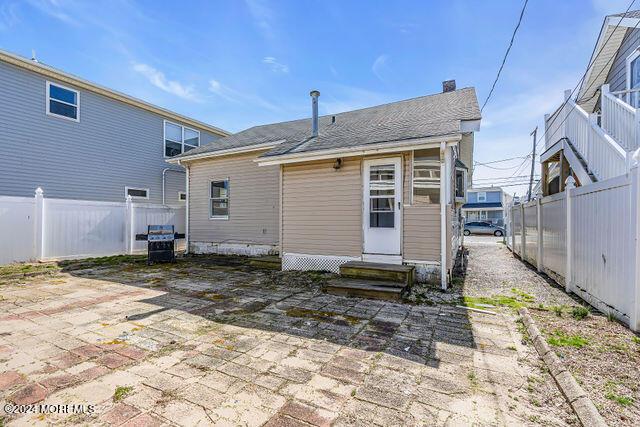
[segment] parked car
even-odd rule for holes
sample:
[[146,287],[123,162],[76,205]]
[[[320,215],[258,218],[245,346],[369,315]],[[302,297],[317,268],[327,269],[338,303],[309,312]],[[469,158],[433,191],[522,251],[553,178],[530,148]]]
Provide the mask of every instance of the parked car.
[[492,224],[488,222],[470,222],[465,224],[463,232],[465,236],[472,234],[484,234],[498,236],[504,236],[504,230],[502,227]]

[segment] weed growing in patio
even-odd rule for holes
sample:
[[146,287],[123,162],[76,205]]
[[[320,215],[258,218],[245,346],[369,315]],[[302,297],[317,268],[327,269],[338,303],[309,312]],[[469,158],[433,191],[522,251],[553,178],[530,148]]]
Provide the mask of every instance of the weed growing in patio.
[[361,319],[357,317],[331,312],[316,310],[297,308],[292,308],[286,311],[287,316],[293,317],[304,318],[311,318],[316,320],[325,321],[329,321],[338,317],[343,319],[351,325],[355,325],[360,323]]
[[555,330],[547,340],[548,343],[554,346],[563,347],[571,346],[572,347],[581,348],[589,344],[589,341],[585,338],[579,335],[569,335],[559,330]]
[[117,386],[114,393],[113,398],[113,402],[118,402],[122,400],[127,396],[133,391],[133,387],[131,386]]

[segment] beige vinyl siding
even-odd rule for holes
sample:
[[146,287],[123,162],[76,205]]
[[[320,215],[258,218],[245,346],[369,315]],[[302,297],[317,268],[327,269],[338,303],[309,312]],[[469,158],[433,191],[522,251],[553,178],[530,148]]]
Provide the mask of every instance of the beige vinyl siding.
[[403,258],[406,260],[440,262],[440,204],[429,204],[431,205],[411,206],[405,206],[404,210],[403,247]]
[[288,165],[283,166],[283,226],[282,240],[283,252],[322,255],[347,256],[360,256],[362,249],[362,194],[361,159],[344,159],[342,166],[338,171],[333,168],[334,160]]
[[[258,166],[253,160],[263,152],[253,152],[248,154],[232,155],[190,162],[189,187],[190,195],[189,206],[190,226],[190,242],[273,244],[278,244],[279,232],[279,166]],[[209,188],[211,181],[223,180],[229,178],[229,219],[209,219]]]

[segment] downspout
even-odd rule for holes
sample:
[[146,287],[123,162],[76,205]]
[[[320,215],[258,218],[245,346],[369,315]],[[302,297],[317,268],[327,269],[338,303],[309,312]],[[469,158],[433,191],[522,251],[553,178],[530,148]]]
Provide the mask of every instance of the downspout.
[[[190,220],[189,216],[190,196],[189,188],[190,174],[190,169],[189,165],[185,165],[186,181],[185,189],[186,191],[186,198],[185,205],[186,203],[185,214],[185,243],[186,247],[185,250],[185,255],[189,253],[189,247],[190,239],[189,228]],[[178,164],[182,165],[181,163]]]
[[448,257],[447,248],[447,240],[448,236],[447,223],[447,204],[449,193],[450,183],[449,165],[451,158],[450,151],[445,142],[441,142],[440,147],[441,170],[440,189],[441,231],[440,229],[441,237],[441,289],[446,290],[448,285],[447,280],[447,261]]

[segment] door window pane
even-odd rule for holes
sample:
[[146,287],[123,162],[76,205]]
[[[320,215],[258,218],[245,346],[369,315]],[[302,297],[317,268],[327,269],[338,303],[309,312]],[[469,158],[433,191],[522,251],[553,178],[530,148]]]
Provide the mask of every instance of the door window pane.
[[394,207],[395,199],[395,172],[395,165],[375,165],[370,167],[369,193],[370,203],[370,217],[369,226],[372,228],[394,228],[395,224],[395,211]]

